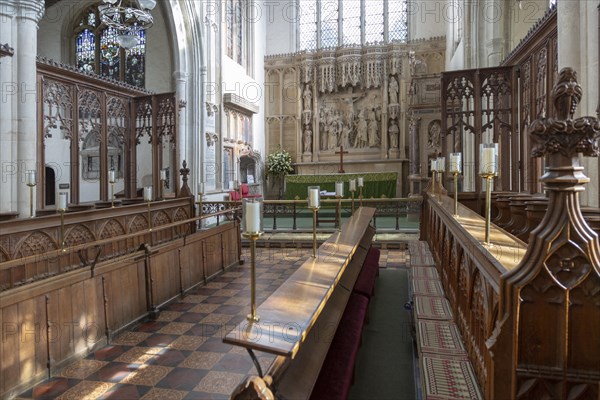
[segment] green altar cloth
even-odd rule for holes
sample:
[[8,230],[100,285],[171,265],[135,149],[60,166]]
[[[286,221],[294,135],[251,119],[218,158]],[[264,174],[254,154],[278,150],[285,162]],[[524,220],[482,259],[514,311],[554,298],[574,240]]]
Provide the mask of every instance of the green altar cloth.
[[344,198],[350,198],[351,194],[349,190],[349,180],[356,179],[357,183],[355,198],[359,198],[358,177],[362,176],[364,180],[363,194],[363,198],[380,198],[384,197],[391,198],[395,198],[398,173],[394,172],[383,172],[379,173],[358,173],[315,175],[287,175],[285,179],[285,198],[289,200],[298,199],[306,199],[308,196],[308,186],[320,186],[320,191],[335,192],[335,182],[340,181],[344,181]]

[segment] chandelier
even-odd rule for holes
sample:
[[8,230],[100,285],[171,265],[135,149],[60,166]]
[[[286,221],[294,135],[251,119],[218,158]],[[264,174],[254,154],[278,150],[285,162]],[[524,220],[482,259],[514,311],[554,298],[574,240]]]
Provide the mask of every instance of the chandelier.
[[123,48],[130,49],[139,44],[139,31],[147,29],[153,25],[153,18],[150,12],[156,5],[156,0],[103,0],[103,4],[98,7],[101,21],[107,26],[114,28],[118,31],[117,42]]

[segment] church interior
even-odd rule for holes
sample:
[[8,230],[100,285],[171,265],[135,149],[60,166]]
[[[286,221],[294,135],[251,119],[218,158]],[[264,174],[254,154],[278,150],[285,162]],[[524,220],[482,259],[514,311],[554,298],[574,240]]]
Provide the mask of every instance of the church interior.
[[0,0],[0,399],[428,399],[600,399],[600,61],[600,0]]

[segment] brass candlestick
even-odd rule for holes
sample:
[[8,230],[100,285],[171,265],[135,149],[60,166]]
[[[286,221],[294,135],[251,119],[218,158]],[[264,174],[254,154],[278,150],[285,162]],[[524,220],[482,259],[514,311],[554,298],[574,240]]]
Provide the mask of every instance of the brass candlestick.
[[114,201],[114,195],[115,189],[114,191],[115,182],[111,182],[111,208],[115,208]]
[[152,231],[152,225],[151,212],[150,201],[147,201],[147,207],[148,219],[149,231]]
[[454,184],[454,216],[458,218],[458,178],[459,172],[454,170],[453,174]]
[[354,202],[355,190],[351,190],[351,213],[353,216],[354,212]]
[[492,181],[495,175],[496,174],[490,173],[480,174],[482,178],[486,179],[486,197],[485,232],[484,245],[491,245],[490,238],[491,213],[491,187]]
[[316,227],[317,225],[317,213],[319,209],[319,207],[312,207],[313,213],[313,258],[316,258],[317,250]]
[[337,200],[336,215],[336,224],[339,231],[341,228],[341,196],[336,196]]
[[243,236],[250,239],[251,259],[251,313],[246,316],[247,320],[251,322],[259,322],[260,316],[256,312],[256,241],[260,236],[263,232],[252,232],[250,233],[243,233]]
[[198,208],[198,217],[200,217],[199,222],[199,228],[203,227],[202,226],[202,220],[201,218],[203,213],[202,212],[202,206],[203,194],[200,192],[198,195],[198,202],[197,200]]
[[163,179],[160,180],[161,184],[160,186],[161,192],[161,197],[162,201],[165,201],[165,182],[167,182]]
[[61,222],[60,235],[61,249],[63,252],[66,251],[65,246],[64,227],[64,217],[65,209],[62,208],[58,211],[60,211],[60,217],[61,215],[60,222]]
[[359,188],[359,206],[362,207],[363,193],[363,188],[361,185]]
[[28,184],[30,191],[29,189],[30,214],[30,218],[32,218],[34,217],[33,212],[33,189],[35,186],[35,184]]
[[33,210],[33,188],[36,186],[37,182],[37,175],[35,170],[27,170],[25,173],[26,181],[26,185],[30,188],[29,192],[30,214],[30,218],[34,217]]

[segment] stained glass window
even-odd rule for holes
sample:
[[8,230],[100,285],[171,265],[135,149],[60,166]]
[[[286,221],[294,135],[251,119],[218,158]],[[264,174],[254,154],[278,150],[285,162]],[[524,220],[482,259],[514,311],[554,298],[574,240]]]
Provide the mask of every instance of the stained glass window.
[[244,43],[245,39],[245,14],[244,9],[245,1],[239,0],[227,0],[225,6],[227,39],[226,37],[227,55],[241,65],[244,65],[245,60],[245,56],[244,52],[246,47]]
[[[313,50],[319,48],[368,43],[390,42],[395,40],[406,41],[408,37],[407,14],[407,0],[298,0],[299,4],[298,33],[298,50]],[[342,13],[338,12],[338,7],[342,7]],[[387,3],[387,13],[383,13]],[[338,28],[341,23],[341,36]],[[386,28],[388,33],[385,37]],[[321,35],[318,38],[317,32]]]
[[138,44],[132,48],[127,50],[120,47],[117,42],[117,37],[120,32],[113,28],[109,28],[102,24],[98,14],[98,4],[88,8],[77,21],[74,30],[75,52],[75,62],[78,69],[83,72],[94,73],[117,80],[123,81],[138,87],[145,87],[145,66],[146,36],[144,30],[138,30],[134,34],[138,39]]
[[126,83],[139,87],[145,87],[145,60],[146,38],[144,29],[137,32],[139,44],[130,49],[125,51],[126,59],[125,73]]
[[321,0],[320,6],[321,24],[321,47],[334,47],[338,45],[338,0]]
[[317,25],[316,17],[317,13],[316,4],[316,0],[300,0],[298,12],[299,12],[299,27],[300,49],[313,50],[317,48]]
[[95,71],[95,36],[92,31],[86,28],[77,35],[76,40],[76,50],[77,68],[81,71],[91,73]]
[[350,44],[361,44],[361,4],[360,0],[347,0],[343,2],[343,44],[347,45]]
[[105,28],[100,35],[100,72],[102,76],[108,77],[117,80],[120,78],[120,60],[121,56],[120,52],[120,48],[117,42],[118,31],[113,28]]
[[365,42],[369,43],[382,42],[383,40],[384,27],[383,4],[383,0],[368,0],[365,9]]
[[395,40],[406,41],[408,38],[407,0],[403,0],[401,1],[388,1],[388,27],[389,35],[388,40],[391,41]]
[[227,44],[227,55],[233,59],[234,49],[234,37],[235,39],[234,30],[234,0],[227,0],[225,12],[226,16]]

